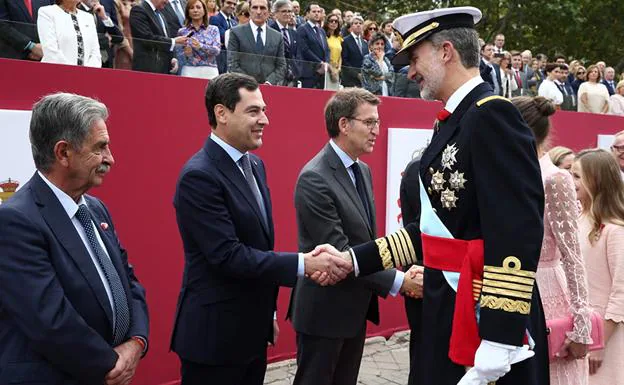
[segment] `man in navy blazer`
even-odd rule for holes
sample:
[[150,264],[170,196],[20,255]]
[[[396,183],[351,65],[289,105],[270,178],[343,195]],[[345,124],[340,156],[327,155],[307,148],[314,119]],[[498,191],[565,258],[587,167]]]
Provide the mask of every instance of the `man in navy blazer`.
[[344,38],[342,45],[342,83],[344,87],[362,87],[361,74],[361,69],[364,56],[365,56],[369,53],[368,44],[362,37],[362,31],[363,19],[358,15],[352,18],[351,32]]
[[85,193],[92,187],[100,185],[114,161],[108,145],[109,139],[105,122],[108,112],[103,103],[78,95],[59,93],[45,97],[34,106],[30,129],[31,146],[37,170],[31,180],[0,206],[0,350],[0,384],[27,383],[52,385],[67,384],[127,384],[132,378],[140,358],[147,351],[148,319],[145,291],[138,281],[118,238],[108,208],[98,199]]
[[614,80],[615,78],[615,71],[613,67],[606,67],[604,71],[604,79],[600,82],[605,85],[608,91],[610,96],[614,94],[615,94],[616,83],[618,83]]
[[205,102],[212,131],[203,148],[189,159],[180,173],[174,200],[178,225],[184,247],[185,265],[170,348],[177,353],[181,361],[182,385],[220,384],[262,385],[265,373],[267,343],[275,343],[277,335],[276,304],[279,286],[294,286],[298,277],[307,274],[322,284],[333,283],[344,278],[352,268],[351,261],[333,258],[327,254],[274,252],[274,226],[271,213],[272,208],[264,164],[259,157],[249,152],[262,146],[263,128],[268,124],[264,102],[256,80],[241,73],[228,73],[211,80],[206,90]]
[[40,7],[48,5],[54,4],[54,0],[31,0],[31,6],[29,10],[24,0],[0,0],[0,57],[16,59],[25,59],[29,60],[40,61],[43,54],[36,27],[38,11]]
[[329,61],[330,55],[329,48],[324,30],[320,26],[320,22],[322,17],[321,8],[317,3],[309,3],[306,8],[306,12],[307,22],[301,25],[297,28],[298,42],[298,56],[302,62],[302,71],[301,75],[302,85],[305,88],[316,88],[320,89],[324,88],[324,82],[325,70]]
[[238,25],[238,21],[234,13],[237,2],[234,0],[221,0],[221,10],[215,15],[210,17],[209,24],[217,26],[219,30],[221,42],[221,50],[217,58],[217,66],[220,74],[227,73],[227,47],[225,43],[225,31]]

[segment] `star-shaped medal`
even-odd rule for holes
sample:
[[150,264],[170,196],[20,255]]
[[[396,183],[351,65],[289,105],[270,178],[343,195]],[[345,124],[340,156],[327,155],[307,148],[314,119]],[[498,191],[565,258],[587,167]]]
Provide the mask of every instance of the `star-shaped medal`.
[[442,154],[442,158],[441,163],[443,167],[443,169],[447,169],[451,170],[451,167],[457,162],[456,157],[458,150],[455,143],[451,145],[447,145],[445,149]]
[[432,174],[431,185],[433,189],[437,192],[438,192],[444,189],[445,180],[444,179],[444,175],[441,171],[436,171],[436,172]]
[[458,197],[455,195],[455,191],[449,190],[448,188],[441,192],[441,203],[443,207],[449,210],[456,207],[456,202],[458,201]]
[[467,181],[464,177],[464,173],[460,173],[457,169],[457,171],[451,173],[450,176],[449,180],[450,188],[454,190],[458,191],[465,188],[465,184]]

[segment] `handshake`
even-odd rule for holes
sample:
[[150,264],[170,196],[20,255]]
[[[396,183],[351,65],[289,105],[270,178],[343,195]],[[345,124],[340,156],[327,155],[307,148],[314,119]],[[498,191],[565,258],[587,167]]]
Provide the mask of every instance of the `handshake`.
[[[317,246],[312,252],[304,253],[305,276],[313,280],[318,284],[322,286],[333,285],[346,278],[352,271],[356,270],[357,261],[354,261],[349,251],[340,251],[331,245],[327,244]],[[423,276],[424,268],[421,266],[414,265],[405,273],[400,292],[412,298],[422,298],[423,292]]]

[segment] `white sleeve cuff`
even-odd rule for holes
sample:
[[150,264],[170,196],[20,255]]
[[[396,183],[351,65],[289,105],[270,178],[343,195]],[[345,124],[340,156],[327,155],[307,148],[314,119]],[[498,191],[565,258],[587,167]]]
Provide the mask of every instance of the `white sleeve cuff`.
[[175,39],[173,38],[171,38],[171,44],[170,51],[173,51],[175,47]]
[[303,277],[305,273],[305,265],[304,254],[302,253],[298,253],[298,262],[297,277]]
[[354,252],[352,248],[348,248],[350,249],[348,250],[351,256],[353,265],[353,270],[355,277],[358,277],[360,272],[356,257]]
[[103,25],[110,28],[114,27],[114,23],[113,22],[109,16],[107,16],[107,18],[103,20],[102,21]]
[[405,274],[403,271],[397,270],[396,269],[396,273],[395,278],[393,284],[389,293],[391,296],[396,297],[399,293],[403,283]]

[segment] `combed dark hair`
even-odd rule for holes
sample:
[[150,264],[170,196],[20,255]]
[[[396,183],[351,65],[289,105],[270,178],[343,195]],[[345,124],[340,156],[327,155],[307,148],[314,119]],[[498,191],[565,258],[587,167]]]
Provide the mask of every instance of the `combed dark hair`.
[[554,69],[559,68],[559,64],[555,63],[547,63],[544,69],[544,73],[547,74],[553,71]]
[[206,89],[205,98],[205,104],[209,119],[209,123],[212,128],[216,128],[217,124],[214,107],[220,104],[233,112],[241,98],[239,89],[243,88],[249,91],[255,91],[259,86],[256,80],[250,76],[238,73],[227,73],[218,76],[210,81]]
[[380,104],[380,99],[370,92],[361,88],[349,87],[338,91],[330,98],[325,107],[325,119],[327,132],[332,139],[336,137],[340,134],[339,122],[341,118],[352,118],[359,106],[366,103],[376,106]]
[[452,28],[432,34],[428,39],[436,49],[440,48],[444,41],[450,41],[459,54],[462,65],[466,68],[473,68],[479,66],[480,56],[480,50],[477,30],[470,28]]
[[48,172],[55,160],[54,147],[58,141],[67,141],[73,149],[77,150],[81,148],[91,129],[98,120],[106,120],[108,116],[108,110],[104,104],[94,99],[79,95],[67,93],[58,93],[45,96],[34,105],[32,111],[29,134],[35,167],[42,172]]
[[[333,14],[329,14],[327,17],[326,21],[322,27],[327,37],[335,36],[337,37],[341,36],[341,32],[342,26],[340,17],[337,16],[339,15]],[[332,17],[337,19],[337,25],[335,30],[334,30],[332,34],[329,29],[329,22]]]
[[369,47],[371,47],[378,41],[383,41],[385,47],[386,41],[385,37],[382,32],[377,32],[370,37],[368,44]]
[[511,98],[512,103],[516,106],[532,131],[538,145],[543,144],[549,134],[550,128],[551,127],[549,117],[555,113],[556,109],[554,104],[549,100],[541,96],[534,97],[522,96]]
[[315,5],[320,7],[320,5],[319,4],[315,2],[312,2],[308,4],[307,5],[305,9],[304,14],[308,14],[311,10],[311,7]]

